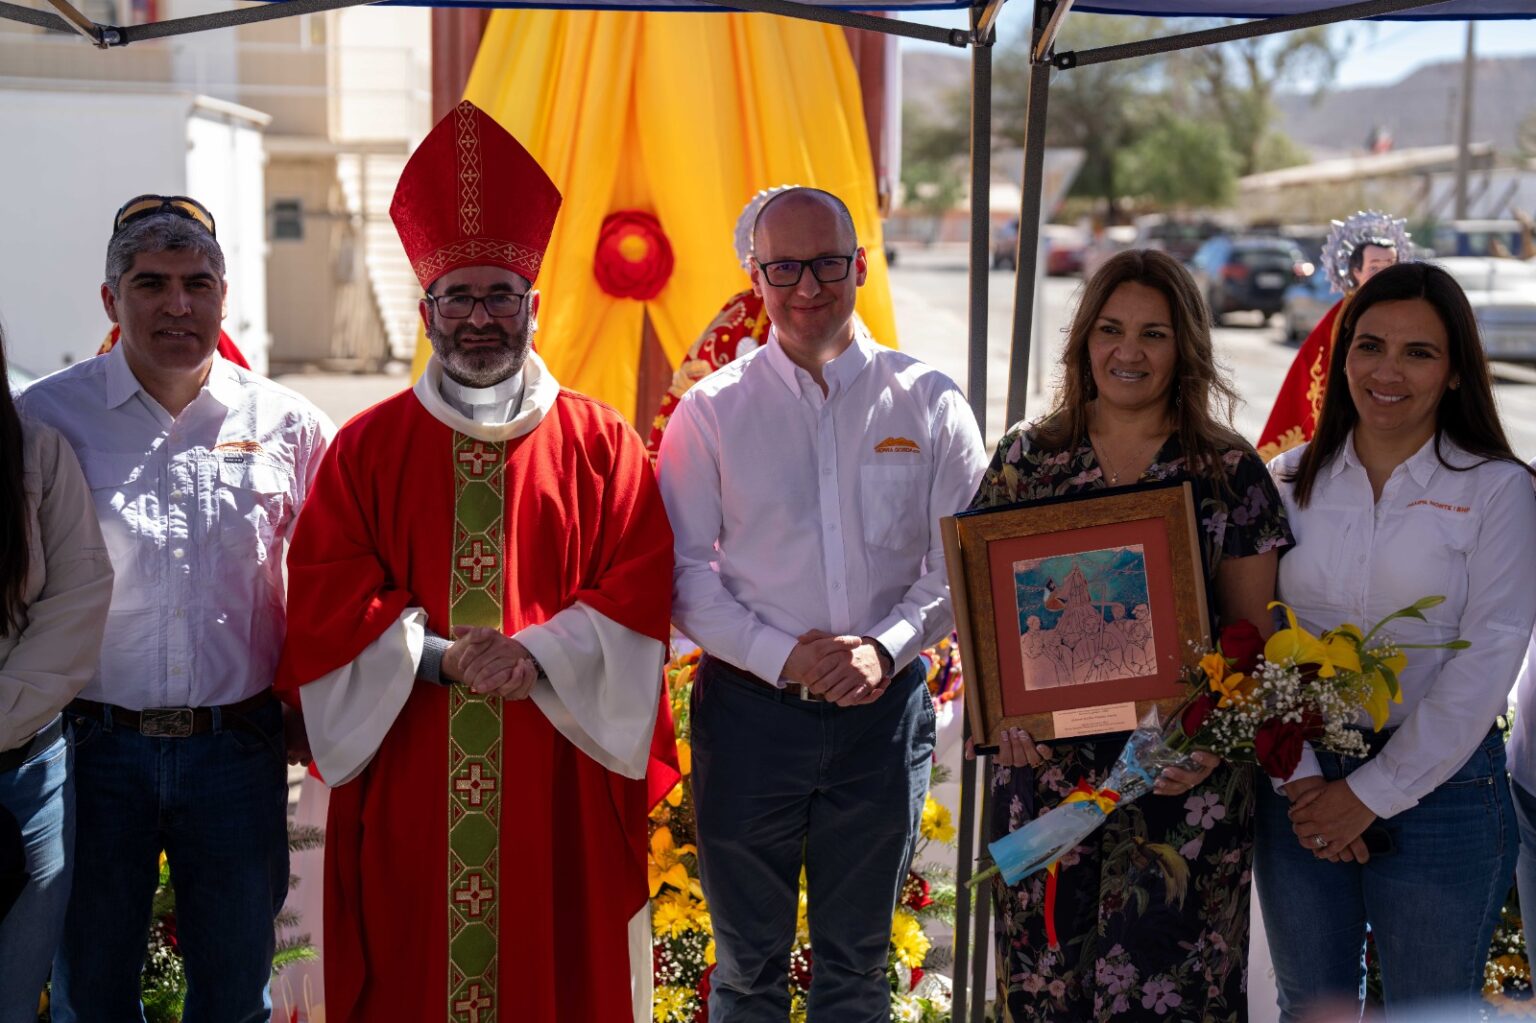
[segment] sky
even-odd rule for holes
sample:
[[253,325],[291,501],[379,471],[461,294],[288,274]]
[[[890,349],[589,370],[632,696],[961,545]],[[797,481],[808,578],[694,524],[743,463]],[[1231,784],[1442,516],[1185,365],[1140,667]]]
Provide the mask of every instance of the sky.
[[[1358,22],[1352,26],[1354,41],[1350,54],[1333,85],[1334,89],[1394,82],[1422,64],[1461,59],[1465,45],[1464,22]],[[1536,55],[1536,20],[1483,21],[1476,26],[1475,45],[1479,57]],[[999,27],[1000,36],[1009,37],[1022,31],[1027,23],[1030,4],[1016,0],[1004,7]],[[928,11],[910,15],[911,20],[952,28],[965,28],[968,23],[965,11]],[[901,46],[938,50],[959,54],[965,52],[952,47],[904,39]]]

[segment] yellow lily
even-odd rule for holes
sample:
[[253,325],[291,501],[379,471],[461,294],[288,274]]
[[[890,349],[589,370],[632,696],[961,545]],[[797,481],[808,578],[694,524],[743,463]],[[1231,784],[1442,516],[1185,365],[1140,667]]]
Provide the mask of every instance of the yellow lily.
[[[1370,715],[1373,723],[1374,730],[1379,731],[1385,726],[1389,716],[1391,703],[1401,703],[1401,689],[1393,690],[1380,670],[1374,670],[1363,676],[1370,687],[1363,705]],[[1398,654],[1396,659],[1405,663],[1406,659]]]
[[1206,676],[1214,689],[1217,683],[1225,677],[1228,671],[1228,664],[1226,658],[1217,651],[1211,651],[1203,656],[1199,662],[1199,666]]
[[1244,701],[1254,688],[1255,682],[1247,676],[1240,673],[1235,673],[1218,680],[1213,678],[1210,683],[1210,690],[1218,696],[1218,707],[1225,708]]
[[1338,629],[1321,639],[1299,627],[1292,608],[1280,602],[1272,602],[1269,607],[1283,607],[1290,627],[1275,632],[1265,644],[1265,661],[1275,664],[1316,665],[1319,677],[1332,678],[1340,669],[1357,673],[1361,670],[1359,650],[1347,633]]
[[664,883],[684,892],[689,890],[689,875],[681,859],[681,855],[697,853],[692,843],[676,847],[669,827],[658,827],[651,837],[650,852],[647,863],[650,895],[654,898]]

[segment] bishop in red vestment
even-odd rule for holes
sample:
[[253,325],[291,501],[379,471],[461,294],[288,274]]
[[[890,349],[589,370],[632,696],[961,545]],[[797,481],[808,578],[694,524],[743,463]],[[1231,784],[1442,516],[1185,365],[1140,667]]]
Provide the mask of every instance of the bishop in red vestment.
[[661,680],[670,611],[672,537],[641,439],[611,408],[560,387],[530,346],[539,299],[532,285],[561,200],[552,182],[514,139],[475,106],[464,102],[432,131],[404,171],[391,213],[427,295],[421,308],[435,352],[417,386],[361,414],[337,434],[301,517],[288,559],[291,616],[277,686],[301,703],[316,765],[331,786],[324,883],[326,1016],[333,1023],[444,1020],[472,1023],[612,1023],[633,1018],[636,999],[648,999],[651,967],[646,868],[647,812],[678,778]]

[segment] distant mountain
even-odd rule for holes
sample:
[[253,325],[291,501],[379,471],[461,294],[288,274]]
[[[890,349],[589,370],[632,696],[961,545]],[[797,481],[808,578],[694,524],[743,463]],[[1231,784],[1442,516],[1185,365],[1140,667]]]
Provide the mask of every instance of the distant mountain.
[[[1306,95],[1282,95],[1276,100],[1280,113],[1279,128],[1318,157],[1364,151],[1373,128],[1389,131],[1395,148],[1455,143],[1462,69],[1459,60],[1418,67],[1391,85],[1328,90],[1316,103]],[[1536,56],[1479,60],[1474,88],[1473,141],[1489,141],[1504,153],[1516,149],[1516,132],[1522,120],[1536,109]],[[934,116],[946,112],[945,96],[969,88],[970,63],[963,55],[910,49],[902,54],[903,100]]]
[[[1372,129],[1381,128],[1391,133],[1394,149],[1455,143],[1462,74],[1460,60],[1421,66],[1394,84],[1326,92],[1316,104],[1307,96],[1286,95],[1278,98],[1281,130],[1319,156],[1365,150]],[[1478,60],[1473,92],[1474,106],[1472,140],[1492,142],[1500,151],[1514,151],[1518,126],[1536,107],[1536,56]]]

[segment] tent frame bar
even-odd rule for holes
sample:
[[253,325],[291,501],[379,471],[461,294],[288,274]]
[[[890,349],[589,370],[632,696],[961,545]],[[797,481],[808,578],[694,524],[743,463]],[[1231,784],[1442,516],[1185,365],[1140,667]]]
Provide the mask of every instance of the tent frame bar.
[[49,4],[56,10],[59,16],[70,28],[97,47],[102,49],[105,45],[101,39],[96,23],[87,17],[67,0],[48,0]]
[[[1195,32],[1177,34],[1160,38],[1053,55],[1049,59],[1055,68],[1065,70],[1074,67],[1154,55],[1220,43],[1337,23],[1344,21],[1378,17],[1440,4],[1444,0],[1365,0],[1361,2],[1304,13],[1257,19]],[[1036,61],[1047,59],[1043,51],[1035,54]]]
[[[787,0],[704,0],[715,6],[744,11],[772,14],[932,42],[962,48],[973,45],[973,32],[957,29],[948,29],[835,8],[823,7]],[[1000,5],[1003,0],[995,0]]]

